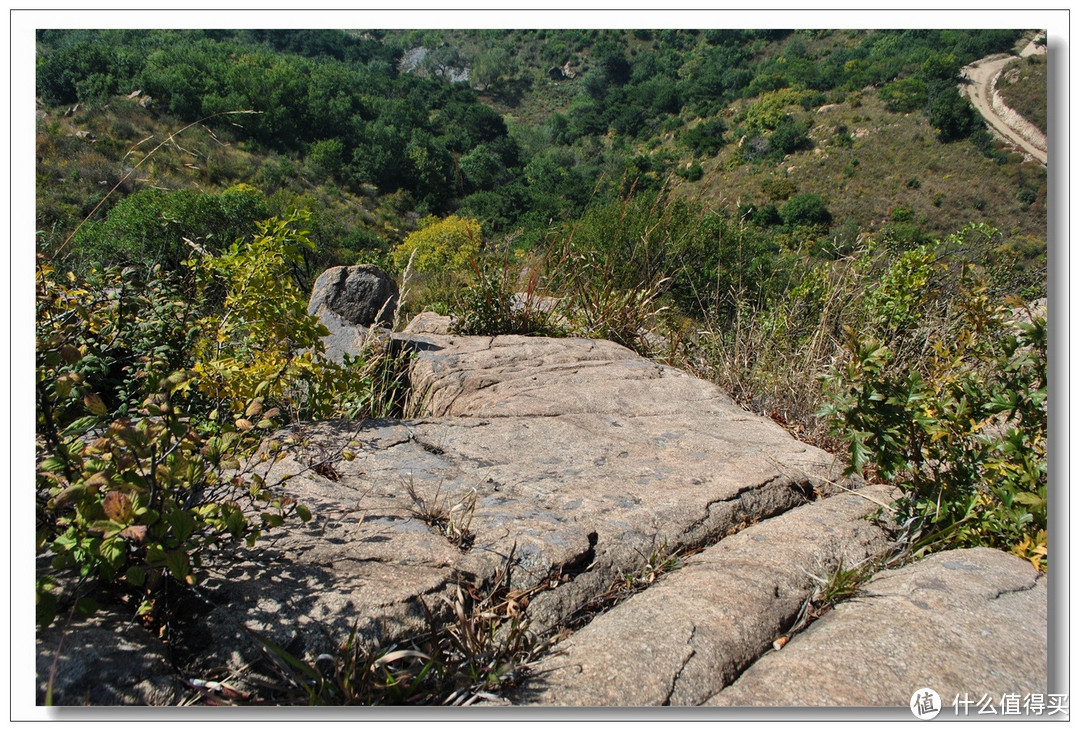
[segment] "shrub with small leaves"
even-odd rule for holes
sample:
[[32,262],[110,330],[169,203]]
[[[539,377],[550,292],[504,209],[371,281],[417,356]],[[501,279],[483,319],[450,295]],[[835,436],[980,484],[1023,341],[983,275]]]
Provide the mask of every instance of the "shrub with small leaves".
[[[87,581],[142,597],[141,613],[152,612],[164,580],[196,584],[207,561],[228,558],[228,546],[254,542],[264,531],[281,526],[294,515],[306,521],[311,512],[281,494],[268,477],[275,453],[254,454],[263,436],[289,419],[382,417],[401,405],[403,359],[393,354],[386,339],[371,338],[362,352],[340,364],[325,358],[321,338],[327,331],[306,310],[305,298],[290,278],[290,267],[310,244],[296,217],[259,223],[260,233],[248,242],[238,241],[226,252],[189,262],[197,277],[195,290],[184,289],[178,277],[155,270],[148,279],[129,269],[94,271],[83,280],[72,274],[60,279],[50,265],[39,264],[37,275],[37,545],[39,553],[50,553],[54,571],[74,572],[80,587]],[[43,625],[51,621],[56,610],[57,574],[38,576],[38,616]]]
[[477,282],[465,287],[458,298],[450,328],[451,332],[476,335],[502,335],[509,334],[558,336],[560,329],[556,324],[557,316],[553,298],[540,297],[538,290],[539,269],[530,267],[521,291],[516,291],[516,270],[507,259],[500,263],[488,260],[473,264]]
[[[240,462],[255,446],[255,437],[235,427],[209,432],[196,430],[203,403],[193,389],[197,373],[181,367],[188,357],[185,348],[195,306],[170,296],[178,294],[168,276],[141,289],[133,271],[105,270],[81,282],[71,274],[64,284],[48,265],[40,265],[37,274],[37,550],[50,553],[54,571],[73,570],[80,584],[93,580],[109,585],[122,585],[145,598],[140,611],[149,612],[165,577],[187,584],[197,582],[200,567],[211,548],[238,541],[252,542],[263,530],[280,524],[291,514],[309,516],[305,508],[273,495],[254,465]],[[55,575],[38,576],[37,606],[39,623],[49,624],[56,610]]]
[[466,269],[479,252],[482,240],[481,224],[478,220],[451,215],[444,219],[431,219],[420,222],[425,225],[408,236],[393,252],[393,259],[399,269],[404,269],[411,259],[413,269],[421,273]]
[[826,380],[832,396],[821,412],[847,446],[851,473],[875,472],[879,478],[896,483],[906,493],[898,505],[901,518],[912,530],[918,550],[985,545],[1010,549],[1045,569],[1047,516],[1046,318],[1014,300],[1010,307],[994,304],[978,286],[970,286],[956,308],[957,327],[931,341],[925,358],[896,357],[901,346],[887,345],[870,334],[848,331],[848,363],[831,371]]

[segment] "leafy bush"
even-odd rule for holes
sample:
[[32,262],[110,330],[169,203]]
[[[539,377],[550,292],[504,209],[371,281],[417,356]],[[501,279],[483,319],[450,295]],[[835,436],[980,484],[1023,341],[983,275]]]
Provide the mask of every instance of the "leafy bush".
[[679,143],[686,147],[696,156],[715,156],[724,143],[723,135],[726,131],[726,126],[721,118],[717,118],[702,122],[681,132],[678,137]]
[[796,193],[797,189],[794,183],[787,176],[773,176],[763,180],[760,187],[762,192],[771,200],[776,201],[786,200]]
[[889,82],[879,92],[879,98],[884,101],[888,110],[893,112],[904,113],[913,112],[923,108],[928,100],[928,88],[926,82],[921,79],[908,77]]
[[[905,493],[896,507],[913,540],[917,552],[945,547],[986,545],[1009,549],[1045,567],[1046,527],[1046,318],[1015,297],[996,300],[969,263],[950,270],[941,258],[941,245],[923,245],[898,255],[862,282],[846,323],[843,348],[824,379],[827,396],[820,412],[849,455],[850,471],[897,484]],[[997,232],[984,226],[970,226],[942,243],[956,250],[974,253]],[[980,233],[986,242],[973,240]]]
[[794,196],[779,210],[785,224],[793,228],[797,226],[826,227],[832,222],[832,216],[825,204],[824,198],[820,194],[807,193]]
[[409,236],[393,250],[393,259],[399,269],[404,269],[411,259],[414,270],[422,273],[452,270],[464,270],[479,252],[482,239],[481,225],[478,220],[453,215],[441,220],[429,218],[424,226]]
[[[253,542],[263,530],[277,525],[291,514],[308,515],[305,508],[271,495],[253,465],[238,473],[240,452],[254,446],[238,427],[201,433],[190,419],[198,401],[191,394],[196,375],[192,370],[170,370],[184,360],[184,332],[192,323],[185,302],[166,299],[177,292],[168,282],[141,287],[130,271],[95,273],[91,288],[81,287],[72,275],[64,285],[49,266],[38,267],[37,395],[38,419],[37,551],[51,551],[53,569],[75,569],[81,583],[93,579],[124,586],[145,596],[140,612],[150,612],[164,576],[190,585],[210,550],[239,540]],[[48,625],[56,611],[52,576],[38,578],[38,620]]]
[[769,144],[774,154],[780,157],[796,151],[810,149],[814,146],[809,136],[806,124],[796,121],[790,114],[783,118],[769,137]]
[[158,264],[168,271],[180,271],[181,263],[193,252],[186,240],[190,240],[211,251],[220,251],[235,239],[256,232],[255,222],[269,217],[269,207],[262,193],[249,185],[239,184],[217,195],[186,190],[166,191],[155,189],[139,191],[118,202],[103,221],[90,221],[72,237],[72,247],[78,268],[85,268],[87,261],[109,265],[132,265],[148,267]]
[[988,545],[1014,551],[1045,569],[1047,516],[1046,319],[1014,301],[1015,312],[993,305],[976,290],[967,300],[957,329],[932,341],[927,358],[915,366],[897,363],[897,350],[870,336],[850,332],[847,348],[851,358],[847,365],[830,373],[828,381],[834,397],[822,410],[847,446],[851,472],[862,472],[873,466],[881,479],[894,482],[906,492],[898,507],[900,520],[911,528],[920,549]]
[[474,265],[477,282],[468,286],[461,292],[455,307],[450,332],[477,335],[501,335],[510,334],[533,335],[557,335],[561,330],[555,325],[556,313],[554,300],[541,297],[538,291],[540,269],[530,266],[523,288],[517,286],[517,273],[508,256],[499,262],[488,259]]
[[[93,271],[82,281],[72,272],[63,281],[48,264],[40,264],[37,273],[37,551],[51,553],[54,570],[74,570],[81,586],[90,580],[137,597],[141,613],[153,612],[166,580],[195,584],[206,561],[227,559],[230,545],[253,541],[292,516],[309,519],[308,509],[276,494],[266,475],[276,458],[273,445],[261,456],[251,457],[262,435],[288,418],[383,416],[398,399],[399,369],[385,345],[374,340],[367,352],[340,365],[325,359],[320,338],[327,333],[306,310],[306,299],[291,281],[289,267],[310,243],[294,218],[259,223],[260,233],[249,243],[238,241],[219,258],[207,253],[191,264],[199,285],[194,293],[180,286],[181,275],[157,269],[144,278],[135,269]],[[54,576],[38,576],[39,621],[49,623],[56,609]]]

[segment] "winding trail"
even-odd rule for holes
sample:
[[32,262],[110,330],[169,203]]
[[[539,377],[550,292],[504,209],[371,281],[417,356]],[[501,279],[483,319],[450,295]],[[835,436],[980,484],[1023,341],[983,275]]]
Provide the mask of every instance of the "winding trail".
[[[1000,98],[996,99],[994,89],[997,78],[1008,63],[1017,57],[1010,54],[993,54],[963,68],[961,74],[965,81],[960,87],[961,94],[969,98],[976,110],[984,117],[995,133],[1021,148],[1024,152],[1043,164],[1047,165],[1047,143],[1045,135],[1017,113],[1004,105]],[[1020,58],[1047,51],[1045,46],[1038,46],[1033,39],[1020,53]]]

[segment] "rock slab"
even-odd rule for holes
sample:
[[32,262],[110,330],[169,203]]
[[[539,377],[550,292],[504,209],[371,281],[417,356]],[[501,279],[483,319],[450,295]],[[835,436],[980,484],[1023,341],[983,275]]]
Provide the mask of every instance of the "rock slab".
[[706,701],[712,706],[908,706],[913,692],[927,687],[936,691],[947,708],[957,696],[978,699],[989,693],[998,705],[1003,694],[1047,693],[1047,579],[1021,558],[989,548],[944,551],[899,569],[881,572],[866,584],[855,599],[838,605],[779,651],[763,656],[732,685]]
[[887,530],[869,518],[897,495],[891,488],[875,486],[830,497],[751,526],[688,559],[683,567],[593,621],[569,639],[559,643],[510,697],[517,704],[593,706],[661,705],[699,705],[720,690],[796,623],[802,606],[839,566],[858,567],[885,553],[888,547]]
[[[413,419],[300,425],[277,435],[286,455],[267,476],[268,483],[292,474],[281,490],[312,508],[315,519],[280,536],[256,559],[236,564],[205,582],[208,597],[219,605],[210,624],[236,630],[216,644],[232,649],[245,645],[241,624],[262,633],[291,652],[310,657],[332,650],[356,623],[360,638],[388,645],[425,629],[425,606],[436,611],[459,585],[486,586],[506,567],[511,590],[529,593],[528,616],[535,631],[546,631],[567,619],[660,547],[673,551],[706,545],[755,522],[814,500],[839,477],[833,456],[799,442],[774,423],[741,410],[715,386],[642,358],[625,348],[605,341],[514,337],[458,337],[428,333],[409,336],[416,353],[410,375],[416,400]],[[467,551],[446,535],[449,522],[471,532]],[[433,510],[454,515],[438,529],[424,516]],[[233,665],[242,657],[220,658]],[[345,448],[356,456],[342,459]]]
[[51,702],[56,706],[176,705],[188,691],[166,658],[161,642],[128,614],[106,607],[89,616],[75,615],[69,623],[62,618],[45,630],[39,630],[37,637],[36,676],[36,704],[45,705],[50,679],[53,685]]

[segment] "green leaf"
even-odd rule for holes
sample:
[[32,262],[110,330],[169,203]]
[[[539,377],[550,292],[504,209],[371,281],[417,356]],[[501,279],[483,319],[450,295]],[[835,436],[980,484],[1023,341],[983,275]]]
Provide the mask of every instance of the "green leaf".
[[139,587],[144,586],[147,576],[145,570],[138,566],[129,566],[125,574],[126,581],[134,586]]
[[165,562],[166,566],[174,578],[185,583],[194,584],[194,579],[191,574],[189,558],[186,552],[182,549],[175,549],[166,553]]
[[107,412],[107,408],[101,397],[95,393],[87,394],[83,397],[83,402],[87,409],[97,416],[104,416]]
[[94,613],[99,609],[97,602],[93,599],[89,597],[81,597],[76,603],[76,607],[79,612],[85,615],[89,615]]
[[48,626],[52,623],[56,616],[57,604],[56,598],[49,589],[45,587],[39,582],[37,587],[35,612],[37,625],[43,628]]
[[182,542],[187,540],[195,530],[197,525],[196,520],[188,510],[177,509],[172,511],[167,515],[166,519],[172,528],[175,538]]

